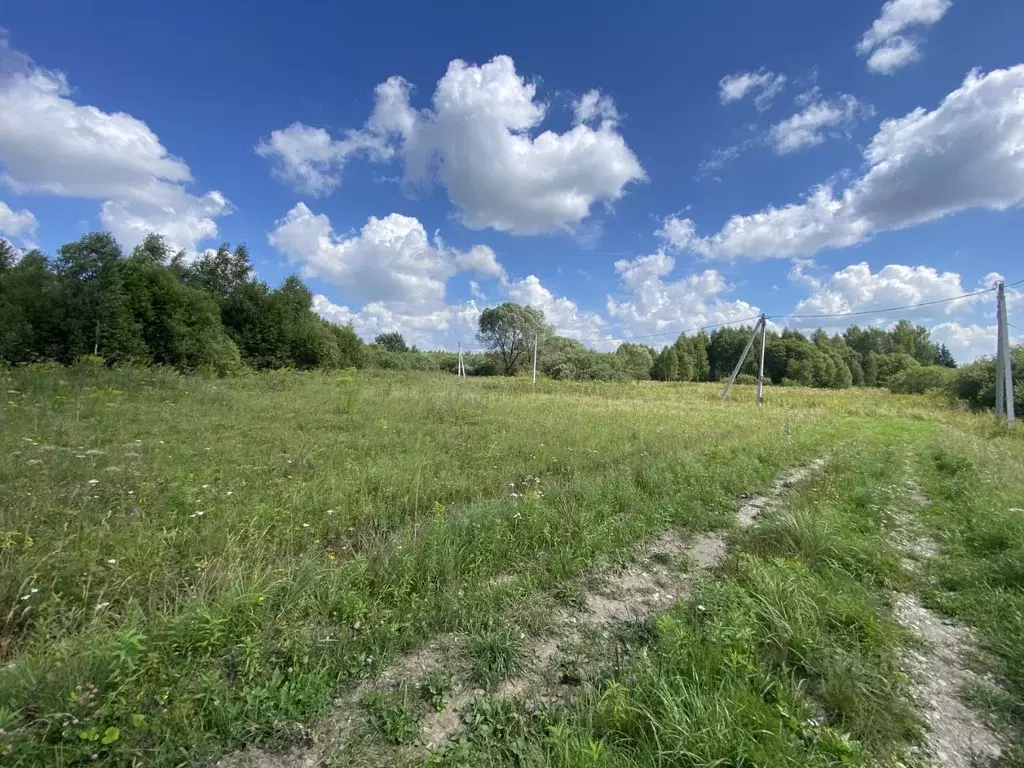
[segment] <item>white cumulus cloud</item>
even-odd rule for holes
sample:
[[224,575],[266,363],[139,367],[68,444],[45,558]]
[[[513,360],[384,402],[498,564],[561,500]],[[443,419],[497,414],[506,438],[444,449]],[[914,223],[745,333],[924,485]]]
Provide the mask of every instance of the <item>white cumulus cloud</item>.
[[339,325],[352,324],[354,330],[366,341],[372,341],[379,333],[400,332],[408,344],[417,346],[423,349],[454,349],[460,341],[464,347],[473,341],[478,325],[480,311],[473,300],[459,305],[448,305],[428,311],[416,312],[403,312],[381,302],[370,302],[357,311],[335,303],[325,296],[318,293],[313,300],[313,310],[329,321]]
[[727,104],[744,99],[748,94],[755,93],[755,106],[758,111],[765,111],[770,107],[774,99],[783,89],[787,80],[785,76],[762,69],[757,72],[741,72],[723,77],[719,82],[719,98],[722,104]]
[[[931,338],[934,342],[946,345],[958,363],[971,362],[981,357],[995,357],[997,342],[997,325],[982,325],[974,323],[964,325],[954,321],[937,324],[930,329]],[[1016,344],[1019,340],[1019,335],[1011,331],[1011,339]]]
[[619,115],[612,98],[596,89],[589,91],[574,104],[574,121],[579,124],[586,123],[596,120],[604,120],[619,121]]
[[547,322],[553,326],[559,335],[584,340],[591,346],[601,346],[600,342],[593,340],[612,335],[606,330],[607,322],[599,313],[582,311],[574,300],[564,297],[557,297],[533,274],[511,283],[507,287],[508,296],[513,301],[543,311]]
[[592,89],[574,104],[575,125],[563,133],[542,129],[548,105],[537,99],[537,85],[518,74],[510,56],[497,56],[481,66],[453,59],[433,92],[431,108],[417,109],[411,103],[413,86],[401,76],[393,76],[375,88],[375,106],[363,130],[349,131],[342,140],[334,140],[325,130],[297,124],[273,133],[256,150],[274,162],[274,175],[295,187],[316,194],[325,194],[337,186],[344,161],[361,152],[377,162],[397,157],[404,162],[404,181],[408,190],[423,190],[437,182],[444,186],[461,222],[468,227],[528,235],[563,231],[574,232],[596,205],[620,200],[630,183],[646,179],[645,172],[618,129],[618,114],[611,96]]
[[921,56],[917,44],[913,41],[901,36],[891,38],[871,52],[867,62],[868,69],[873,72],[881,74],[891,74],[909,64],[919,60]]
[[281,219],[268,237],[270,245],[286,256],[290,263],[299,266],[303,275],[328,282],[340,289],[347,298],[366,303],[378,302],[393,311],[412,314],[438,310],[444,305],[447,280],[459,271],[472,270],[490,277],[504,274],[491,248],[479,245],[464,253],[450,248],[438,237],[431,240],[423,226],[416,218],[393,213],[381,218],[371,217],[357,234],[345,237],[336,234],[327,215],[313,213],[305,203],[299,202]]
[[936,110],[915,109],[904,117],[885,120],[863,153],[865,171],[839,194],[828,184],[814,188],[802,201],[730,218],[717,234],[700,237],[692,220],[676,217],[667,220],[661,231],[668,246],[688,250],[709,258],[730,260],[812,256],[822,249],[852,246],[866,241],[873,233],[921,224],[971,208],[1003,210],[1020,205],[1024,197],[1024,66],[969,73],[960,87],[946,96]]
[[[188,164],[170,154],[146,123],[122,112],[110,113],[74,101],[65,74],[40,68],[25,55],[11,49],[5,36],[0,36],[0,163],[3,167],[2,182],[15,192],[103,200],[101,220],[129,248],[152,230],[165,235],[172,247],[195,251],[199,240],[217,235],[216,218],[232,209],[221,193],[213,191],[197,198],[186,189],[192,178]],[[168,226],[185,218],[188,224]]]
[[381,136],[365,131],[349,130],[341,140],[333,139],[327,131],[321,128],[315,128],[296,122],[286,128],[272,131],[269,137],[259,143],[255,150],[258,155],[271,161],[273,176],[298,192],[315,196],[327,195],[340,185],[342,168],[350,157],[362,153],[375,160],[388,160],[394,153]]
[[[980,301],[994,302],[994,294],[984,294],[954,301],[945,301],[980,289],[964,287],[960,274],[948,271],[941,272],[932,267],[889,264],[874,273],[866,262],[850,265],[836,272],[826,281],[811,285],[814,289],[809,297],[799,302],[794,314],[825,314],[874,311],[894,307],[941,301],[945,303],[904,311],[907,318],[929,318],[947,316],[961,312]],[[790,274],[791,279],[806,282],[806,277],[800,269]]]
[[843,94],[834,99],[822,98],[816,88],[812,93],[801,100],[805,105],[801,111],[772,126],[769,132],[769,140],[777,154],[782,155],[793,153],[801,149],[820,145],[830,136],[843,134],[861,115],[869,115],[873,113],[872,107],[864,104],[850,94]]
[[615,269],[627,298],[618,302],[612,295],[607,298],[607,313],[622,324],[627,336],[645,336],[651,334],[667,334],[652,343],[657,344],[670,344],[681,330],[747,319],[760,313],[756,307],[742,300],[730,300],[722,296],[733,289],[717,270],[708,270],[674,279],[668,279],[675,267],[675,259],[662,251],[632,260],[620,260],[615,263]]
[[880,15],[862,37],[856,47],[857,55],[869,57],[867,62],[869,70],[883,74],[891,74],[910,63],[920,59],[918,41],[901,34],[911,29],[932,26],[943,18],[952,5],[951,0],[890,0],[883,5]]
[[36,217],[32,212],[26,209],[16,211],[0,200],[0,233],[13,237],[24,239],[32,238],[35,234],[38,224]]
[[377,87],[377,102],[368,126],[397,140],[405,166],[405,181],[412,186],[429,185],[434,179],[443,184],[463,224],[474,229],[490,228],[516,234],[534,234],[572,230],[589,215],[594,204],[619,200],[629,183],[647,178],[638,160],[618,131],[612,99],[592,92],[577,107],[577,116],[603,117],[596,128],[580,121],[564,133],[539,129],[546,115],[546,105],[536,99],[536,85],[519,75],[510,56],[498,56],[481,66],[454,59],[433,92],[432,109],[415,110],[410,103],[411,85],[396,76]]

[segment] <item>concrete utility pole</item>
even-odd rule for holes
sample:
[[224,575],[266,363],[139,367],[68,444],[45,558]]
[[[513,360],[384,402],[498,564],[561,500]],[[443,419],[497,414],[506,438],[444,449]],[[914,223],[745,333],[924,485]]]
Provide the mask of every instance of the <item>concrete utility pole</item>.
[[538,338],[536,334],[534,339],[533,360],[533,365],[532,382],[535,387],[535,383],[536,385],[537,369]]
[[761,328],[761,350],[757,394],[757,402],[759,406],[763,403],[764,369],[766,342],[766,317],[763,313],[760,318]]
[[763,314],[755,325],[753,332],[736,365],[722,393],[721,400],[724,402],[756,338],[759,331],[764,327],[765,318]]
[[1013,427],[1015,420],[1015,415],[1012,370],[1012,354],[1009,343],[1008,322],[1005,295],[1005,285],[1000,281],[997,285],[997,345],[996,368],[996,417],[999,421],[1005,416],[1008,426]]

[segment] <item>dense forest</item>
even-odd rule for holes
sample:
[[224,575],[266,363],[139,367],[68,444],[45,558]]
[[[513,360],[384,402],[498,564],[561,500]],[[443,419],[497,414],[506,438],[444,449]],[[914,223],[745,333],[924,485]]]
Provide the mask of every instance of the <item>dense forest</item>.
[[[53,259],[36,250],[20,254],[0,238],[0,360],[12,365],[48,361],[68,364],[85,355],[99,356],[108,364],[147,364],[171,366],[182,371],[224,375],[248,369],[334,369],[347,367],[410,370],[457,371],[457,356],[453,352],[416,350],[397,332],[383,334],[367,345],[350,326],[333,325],[312,311],[313,295],[301,280],[293,275],[273,289],[255,276],[245,245],[231,249],[228,243],[189,262],[182,253],[172,254],[159,236],[151,235],[126,255],[109,233],[96,232],[61,247]],[[661,349],[637,343],[621,343],[614,352],[597,352],[572,339],[556,335],[539,311],[507,303],[484,311],[478,339],[488,350],[464,356],[468,375],[515,375],[532,363],[532,354],[522,354],[538,337],[538,372],[553,379],[608,380],[718,381],[729,375],[753,330],[747,327],[722,328],[681,337]],[[820,329],[808,336],[790,329],[767,333],[764,374],[771,384],[837,388],[875,386],[907,391],[969,389],[971,394],[957,393],[977,404],[986,405],[989,391],[984,360],[954,378],[956,363],[948,349],[931,341],[927,329],[902,320],[888,329],[851,327],[833,336]],[[753,381],[757,355],[750,355],[741,372],[741,383]]]

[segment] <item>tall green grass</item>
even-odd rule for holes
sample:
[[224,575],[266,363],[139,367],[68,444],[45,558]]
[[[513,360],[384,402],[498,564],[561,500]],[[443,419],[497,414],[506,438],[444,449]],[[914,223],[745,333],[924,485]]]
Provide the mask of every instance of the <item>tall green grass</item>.
[[[566,385],[545,382],[535,390],[519,380],[460,381],[452,376],[278,373],[217,380],[189,378],[154,369],[120,370],[39,366],[5,372],[0,441],[0,574],[0,743],[16,765],[70,765],[94,755],[111,763],[196,764],[244,744],[285,742],[324,712],[334,691],[439,631],[479,632],[530,609],[540,584],[555,583],[671,524],[703,529],[725,520],[735,494],[763,487],[779,469],[821,453],[824,445],[854,427],[836,421],[833,396],[786,392],[791,403],[758,409],[749,402],[718,406],[714,389],[696,386]],[[856,407],[891,407],[873,396]]]
[[1024,432],[999,430],[986,423],[983,428],[969,431],[945,430],[938,441],[921,447],[918,467],[932,503],[923,514],[933,536],[941,543],[943,552],[926,567],[926,600],[931,605],[977,628],[982,654],[974,661],[981,669],[993,675],[999,687],[975,692],[979,703],[1010,733],[1009,743],[1013,745],[1003,764],[1024,767],[1024,664],[1024,525]]
[[[528,710],[506,702],[484,702],[470,719],[467,739],[428,759],[436,766],[823,766],[896,764],[920,735],[920,722],[908,695],[908,682],[900,667],[900,652],[910,639],[888,614],[889,588],[906,583],[890,528],[896,515],[913,507],[903,481],[908,436],[925,440],[935,429],[927,425],[889,423],[834,448],[826,470],[789,495],[785,506],[751,529],[735,536],[731,559],[714,576],[701,583],[692,599],[657,620],[638,654],[607,656],[604,668],[591,676],[571,705]],[[633,642],[638,635],[632,627],[623,627],[619,642]]]

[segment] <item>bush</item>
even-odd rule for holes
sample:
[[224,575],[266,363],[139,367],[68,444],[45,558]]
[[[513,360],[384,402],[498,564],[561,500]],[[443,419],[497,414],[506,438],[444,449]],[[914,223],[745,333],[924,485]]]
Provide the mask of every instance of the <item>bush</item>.
[[[949,388],[954,396],[966,402],[973,408],[994,408],[996,388],[996,368],[995,359],[985,358],[957,369]],[[1019,346],[1012,349],[1012,364],[1015,408],[1019,411],[1024,407],[1024,346]]]
[[741,373],[736,377],[735,384],[740,385],[756,385],[758,380],[756,376],[751,374]]
[[893,376],[889,383],[889,388],[892,393],[905,394],[923,394],[927,392],[949,392],[957,374],[956,370],[939,366],[922,366],[904,369]]

